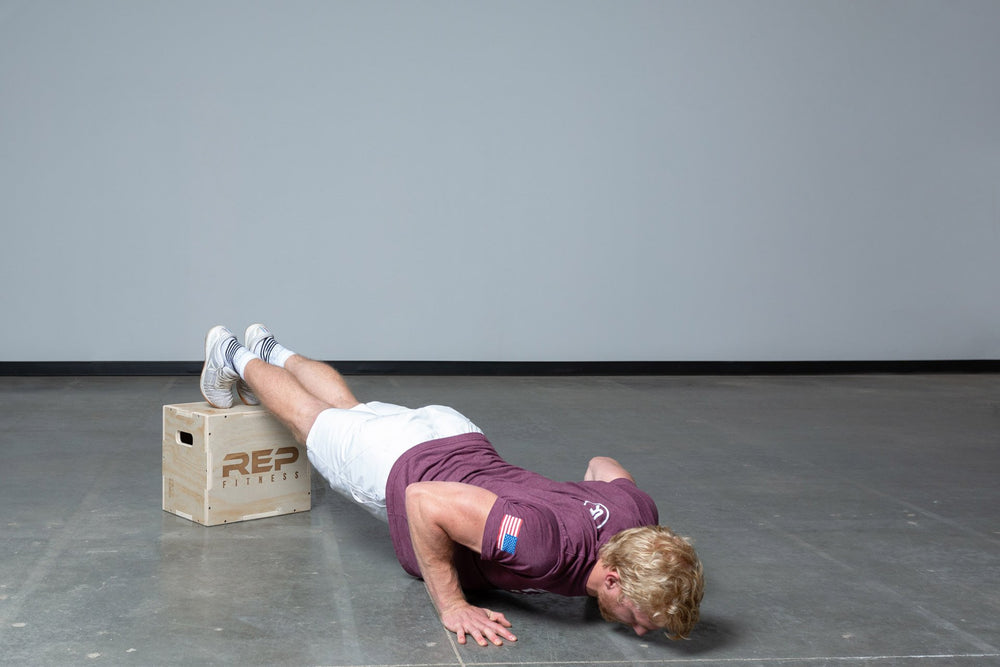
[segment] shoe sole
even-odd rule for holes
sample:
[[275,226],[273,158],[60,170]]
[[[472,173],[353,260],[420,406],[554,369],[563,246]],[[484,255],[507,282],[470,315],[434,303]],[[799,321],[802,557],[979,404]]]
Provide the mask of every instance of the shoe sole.
[[200,378],[200,389],[203,397],[208,404],[218,409],[225,409],[231,406],[220,406],[213,403],[209,399],[204,390],[206,373],[208,369],[208,365],[210,358],[211,343],[213,336],[217,337],[219,330],[225,330],[224,325],[218,325],[210,329],[206,335],[205,342],[205,360]]
[[248,399],[243,390],[243,387],[246,386],[248,390],[252,392],[245,380],[240,379],[236,384],[236,392],[242,402],[246,405],[253,406],[260,405],[260,401],[256,394],[252,394],[252,400]]

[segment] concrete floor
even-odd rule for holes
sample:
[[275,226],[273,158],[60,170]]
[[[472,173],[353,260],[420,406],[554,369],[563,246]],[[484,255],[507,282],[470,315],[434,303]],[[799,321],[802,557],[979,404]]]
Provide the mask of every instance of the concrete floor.
[[161,404],[200,401],[196,378],[0,378],[0,663],[14,665],[96,664],[481,665],[773,665],[1000,665],[1000,376],[483,378],[350,377],[361,400],[450,404],[477,421],[508,460],[560,479],[580,478],[589,457],[603,452],[617,457],[657,501],[663,522],[694,538],[708,574],[701,624],[689,642],[643,637],[602,621],[588,600],[492,593],[484,601],[513,620],[519,642],[499,648],[460,647],[440,625],[422,584],[406,576],[395,563],[386,527],[313,480],[313,509],[306,513],[207,528],[161,511]]

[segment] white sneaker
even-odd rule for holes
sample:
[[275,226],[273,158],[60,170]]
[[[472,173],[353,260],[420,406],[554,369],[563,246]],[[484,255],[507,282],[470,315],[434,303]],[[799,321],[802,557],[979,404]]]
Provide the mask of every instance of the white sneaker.
[[244,345],[253,353],[266,361],[266,351],[262,349],[264,341],[269,338],[273,341],[274,339],[273,334],[262,324],[259,323],[251,325],[246,329],[244,339]]
[[232,333],[225,326],[216,326],[209,330],[206,336],[205,349],[205,362],[201,375],[201,393],[209,404],[217,408],[230,408],[233,404],[232,387],[239,377],[235,370],[226,365],[225,349],[231,339],[235,338]]
[[241,378],[236,382],[236,391],[241,400],[244,404],[254,406],[260,404],[260,400],[255,394],[246,381]]
[[[264,325],[258,323],[250,325],[245,331],[244,340],[244,345],[253,353],[259,357],[264,358],[259,349],[261,341],[267,338],[273,339],[272,335]],[[248,405],[259,405],[260,401],[245,380],[241,379],[237,382],[236,388],[238,395],[243,402]]]

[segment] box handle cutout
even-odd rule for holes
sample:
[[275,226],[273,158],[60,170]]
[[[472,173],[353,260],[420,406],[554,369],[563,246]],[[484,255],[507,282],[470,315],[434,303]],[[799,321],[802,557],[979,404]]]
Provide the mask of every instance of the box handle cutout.
[[188,446],[193,446],[193,436],[191,433],[183,431],[177,431],[177,443]]

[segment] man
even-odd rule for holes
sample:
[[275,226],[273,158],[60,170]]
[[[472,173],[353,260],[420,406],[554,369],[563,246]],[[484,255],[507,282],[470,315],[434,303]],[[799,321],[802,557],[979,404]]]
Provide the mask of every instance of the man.
[[247,328],[243,346],[226,327],[216,326],[207,333],[201,390],[208,403],[220,409],[233,405],[233,387],[246,404],[264,404],[306,448],[312,464],[334,488],[388,522],[396,554],[405,571],[422,578],[444,625],[464,645],[467,634],[482,646],[517,640],[504,614],[468,604],[462,589],[490,588],[596,597],[605,619],[628,625],[640,636],[651,630],[665,629],[672,638],[685,638],[698,619],[703,589],[702,567],[690,543],[657,523],[657,510],[651,498],[637,488],[631,475],[614,459],[599,456],[590,461],[582,482],[556,482],[503,461],[473,422],[449,407],[429,406],[415,410],[379,402],[359,403],[336,369],[283,348],[262,324]]

